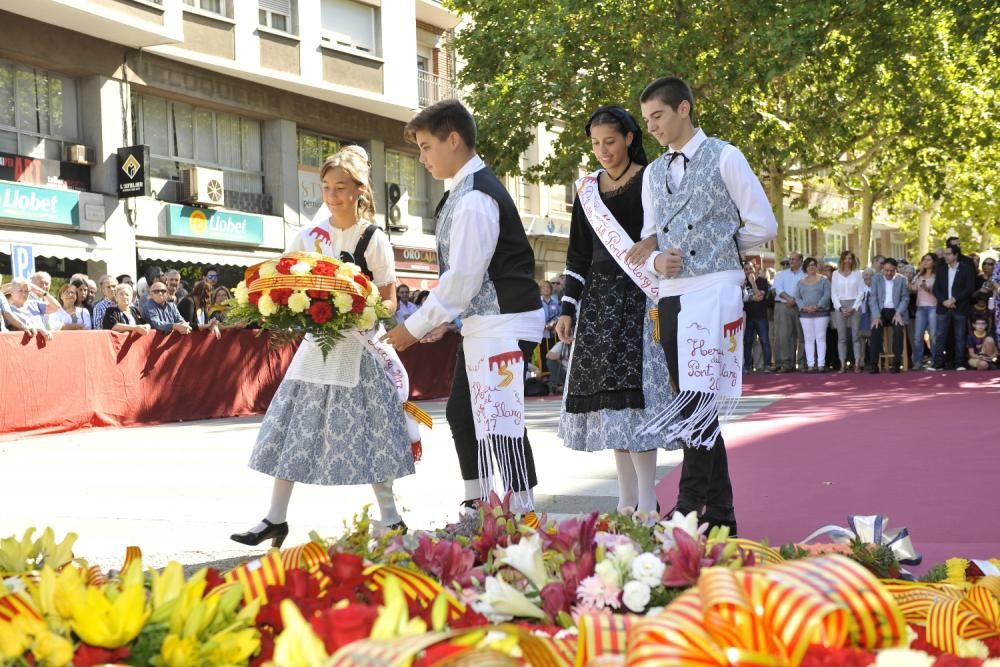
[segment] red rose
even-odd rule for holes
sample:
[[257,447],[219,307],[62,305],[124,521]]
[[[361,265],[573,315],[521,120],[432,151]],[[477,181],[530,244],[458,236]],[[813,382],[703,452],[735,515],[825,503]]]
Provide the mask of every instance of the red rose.
[[130,651],[129,647],[123,647],[114,650],[110,650],[81,643],[74,655],[73,664],[79,667],[88,667],[110,663],[116,663],[129,657]]
[[287,305],[289,297],[290,297],[293,291],[289,288],[279,288],[277,289],[271,289],[269,295],[272,300],[277,304],[282,305]]
[[368,638],[378,613],[377,608],[373,606],[357,604],[352,604],[340,609],[327,609],[312,617],[310,623],[315,632],[323,641],[327,652],[332,654],[341,647],[354,641]]
[[336,267],[331,263],[323,261],[318,261],[313,268],[311,272],[313,275],[330,276],[334,276],[336,272]]
[[316,290],[307,290],[307,294],[311,299],[318,300],[325,300],[329,299],[330,295],[330,291]]
[[249,302],[255,306],[257,306],[262,294],[261,292],[255,292],[250,294],[248,298]]
[[351,294],[352,302],[352,313],[357,314],[361,314],[366,306],[366,299],[358,295]]
[[278,263],[276,268],[277,272],[286,275],[290,274],[291,267],[298,263],[298,259],[288,258],[282,258]]
[[260,279],[259,269],[249,276],[249,277],[246,281],[247,286],[251,285],[255,282]]
[[362,287],[368,289],[370,282],[365,275],[359,274],[354,277],[354,281]]
[[322,325],[331,319],[333,312],[331,305],[327,302],[323,301],[316,301],[311,304],[308,312],[312,320],[318,325]]
[[331,565],[333,578],[335,582],[340,582],[362,576],[364,568],[364,563],[360,556],[350,553],[335,553],[331,555]]

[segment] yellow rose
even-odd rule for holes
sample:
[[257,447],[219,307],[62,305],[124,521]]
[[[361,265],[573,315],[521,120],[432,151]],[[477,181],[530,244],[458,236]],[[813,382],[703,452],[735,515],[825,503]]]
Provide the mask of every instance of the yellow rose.
[[341,313],[348,313],[352,311],[353,303],[351,296],[345,292],[334,292],[334,304],[337,310]]
[[272,276],[277,273],[276,266],[277,268],[277,263],[273,261],[269,261],[262,264],[259,269],[259,274],[261,278]]
[[304,291],[297,290],[289,297],[288,304],[289,309],[294,313],[298,313],[305,312],[311,306],[311,301]]
[[245,281],[240,281],[233,292],[238,304],[243,305],[249,303],[249,291]]
[[262,316],[267,317],[272,315],[277,312],[279,306],[272,300],[268,294],[263,294],[258,302],[257,307]]
[[307,275],[311,273],[312,267],[309,263],[303,260],[299,260],[297,263],[290,267],[290,274],[295,275]]
[[360,316],[358,323],[360,329],[365,330],[371,329],[375,325],[377,318],[374,308],[366,307]]

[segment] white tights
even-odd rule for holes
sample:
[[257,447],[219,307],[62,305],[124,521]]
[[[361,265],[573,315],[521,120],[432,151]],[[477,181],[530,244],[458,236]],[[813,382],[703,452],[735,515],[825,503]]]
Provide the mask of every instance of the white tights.
[[614,451],[619,483],[619,494],[618,511],[637,506],[639,511],[648,512],[655,511],[657,503],[655,493],[657,449],[641,452],[632,452],[621,450]]

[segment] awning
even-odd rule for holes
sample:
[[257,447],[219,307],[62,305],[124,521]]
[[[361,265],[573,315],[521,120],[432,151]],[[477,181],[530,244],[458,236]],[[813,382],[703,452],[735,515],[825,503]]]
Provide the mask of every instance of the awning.
[[3,233],[5,243],[0,243],[0,252],[10,254],[10,245],[31,245],[34,257],[46,257],[75,260],[103,262],[107,261],[110,249],[98,247],[98,243],[105,241],[89,234],[78,234],[70,235],[54,233],[45,233],[5,229]]
[[429,290],[435,287],[438,282],[438,275],[434,273],[428,273],[400,270],[396,270],[397,282],[407,285],[412,290]]
[[158,260],[170,262],[247,267],[266,260],[275,258],[281,255],[281,250],[268,250],[251,248],[243,249],[235,249],[178,245],[162,243],[150,240],[137,240],[137,250],[140,258],[146,260]]

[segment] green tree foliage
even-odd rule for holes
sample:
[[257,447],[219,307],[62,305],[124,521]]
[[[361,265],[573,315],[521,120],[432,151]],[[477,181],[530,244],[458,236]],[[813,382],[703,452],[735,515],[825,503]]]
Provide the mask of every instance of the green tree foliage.
[[[666,73],[682,76],[694,87],[698,120],[708,133],[737,144],[763,179],[780,224],[786,179],[834,175],[845,190],[870,191],[869,214],[861,232],[870,236],[872,211],[915,181],[926,199],[945,190],[939,160],[959,147],[988,143],[983,91],[995,88],[1000,11],[990,2],[927,0],[744,0],[736,3],[705,0],[555,0],[541,4],[532,0],[450,0],[450,6],[471,20],[455,41],[465,65],[460,75],[480,124],[481,151],[499,172],[519,173],[519,156],[531,143],[533,126],[564,127],[551,155],[527,175],[546,182],[566,182],[591,155],[582,128],[589,113],[601,104],[620,103],[638,116],[638,94],[647,82]],[[779,232],[775,252],[783,255],[783,234]],[[648,142],[646,151],[656,156],[661,149]]]

